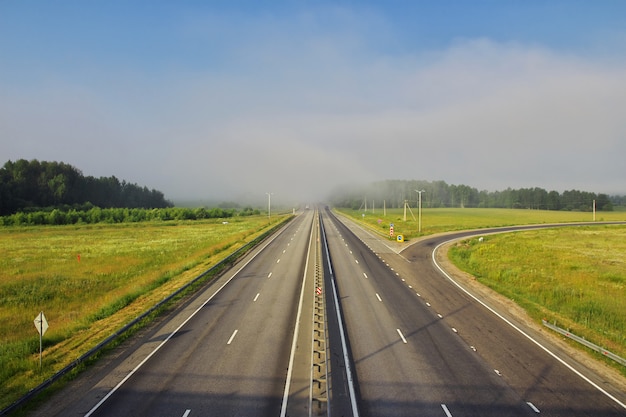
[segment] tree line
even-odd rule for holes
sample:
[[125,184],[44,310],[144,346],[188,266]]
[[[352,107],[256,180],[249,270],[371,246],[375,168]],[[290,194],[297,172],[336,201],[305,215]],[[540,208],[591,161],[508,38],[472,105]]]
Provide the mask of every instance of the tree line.
[[474,188],[466,185],[450,185],[443,181],[391,180],[386,180],[359,187],[345,187],[335,189],[330,198],[330,202],[335,206],[356,209],[375,206],[382,207],[384,203],[387,208],[402,208],[406,199],[414,208],[419,197],[417,190],[421,190],[422,207],[436,208],[445,207],[509,208],[578,211],[592,211],[594,202],[598,211],[612,211],[614,206],[626,204],[626,197],[572,190],[562,192],[548,191],[539,187],[515,189],[508,188],[502,191],[491,192]]
[[92,176],[84,176],[80,170],[68,164],[61,162],[52,162],[20,159],[14,162],[10,161],[6,162],[0,170],[0,215],[5,216],[24,211],[35,211],[46,207],[79,206],[88,203],[99,208],[164,208],[174,206],[171,202],[166,200],[162,192],[125,181],[121,181],[114,176],[96,178]]
[[237,216],[247,216],[260,214],[259,210],[247,207],[241,210],[218,208],[193,208],[173,207],[148,209],[138,208],[102,208],[94,206],[89,203],[79,207],[62,207],[33,211],[22,211],[9,215],[0,217],[0,225],[7,226],[42,225],[61,225],[107,223],[126,223],[150,221],[191,220],[231,218]]

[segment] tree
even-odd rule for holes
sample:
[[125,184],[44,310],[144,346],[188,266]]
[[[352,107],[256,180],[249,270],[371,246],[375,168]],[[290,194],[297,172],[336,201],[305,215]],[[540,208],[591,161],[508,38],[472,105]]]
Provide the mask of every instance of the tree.
[[0,215],[6,215],[31,208],[58,207],[79,205],[90,202],[99,207],[137,207],[150,208],[171,207],[172,203],[165,199],[163,193],[123,181],[119,181],[115,176],[97,178],[83,176],[82,172],[71,165],[60,162],[52,162],[21,159],[15,162],[7,161],[0,170]]

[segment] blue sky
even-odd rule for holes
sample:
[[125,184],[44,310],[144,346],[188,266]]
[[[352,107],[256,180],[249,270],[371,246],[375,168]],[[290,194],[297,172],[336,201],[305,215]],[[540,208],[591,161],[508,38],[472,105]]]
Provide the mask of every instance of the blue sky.
[[579,189],[612,194],[626,194],[626,117],[626,3],[621,1],[394,1],[377,2],[233,1],[0,1],[0,163],[21,158],[68,162],[88,175],[116,177],[161,190],[171,199],[263,198],[270,190],[278,201],[321,198],[337,184],[393,179],[441,180],[488,190],[536,186],[551,190]]

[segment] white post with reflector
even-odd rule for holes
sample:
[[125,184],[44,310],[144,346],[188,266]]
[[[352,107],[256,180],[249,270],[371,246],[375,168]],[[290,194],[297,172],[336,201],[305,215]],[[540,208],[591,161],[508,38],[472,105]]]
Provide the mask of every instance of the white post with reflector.
[[34,320],[34,323],[36,328],[40,335],[40,369],[42,366],[42,340],[43,336],[48,328],[48,324],[43,312],[42,310]]

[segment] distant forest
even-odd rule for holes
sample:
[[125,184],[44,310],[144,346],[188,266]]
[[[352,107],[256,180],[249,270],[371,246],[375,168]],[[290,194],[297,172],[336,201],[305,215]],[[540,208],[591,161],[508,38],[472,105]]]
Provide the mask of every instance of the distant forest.
[[44,208],[74,207],[127,208],[160,208],[173,207],[172,203],[165,199],[162,192],[135,184],[119,180],[114,176],[96,178],[92,176],[84,176],[80,170],[63,162],[51,162],[21,159],[14,162],[10,161],[6,162],[0,170],[0,217],[20,212],[40,210]]
[[387,180],[373,183],[358,189],[350,187],[335,190],[330,198],[330,202],[337,207],[351,208],[356,210],[367,207],[383,208],[383,204],[388,208],[402,208],[406,199],[410,205],[415,208],[418,198],[417,190],[422,190],[422,207],[432,208],[445,207],[465,208],[469,207],[556,210],[579,211],[592,211],[594,199],[597,211],[613,211],[614,207],[626,205],[626,196],[615,196],[575,190],[565,191],[561,193],[538,188],[507,189],[503,191],[492,192],[479,190],[466,185],[450,185],[442,181]]

